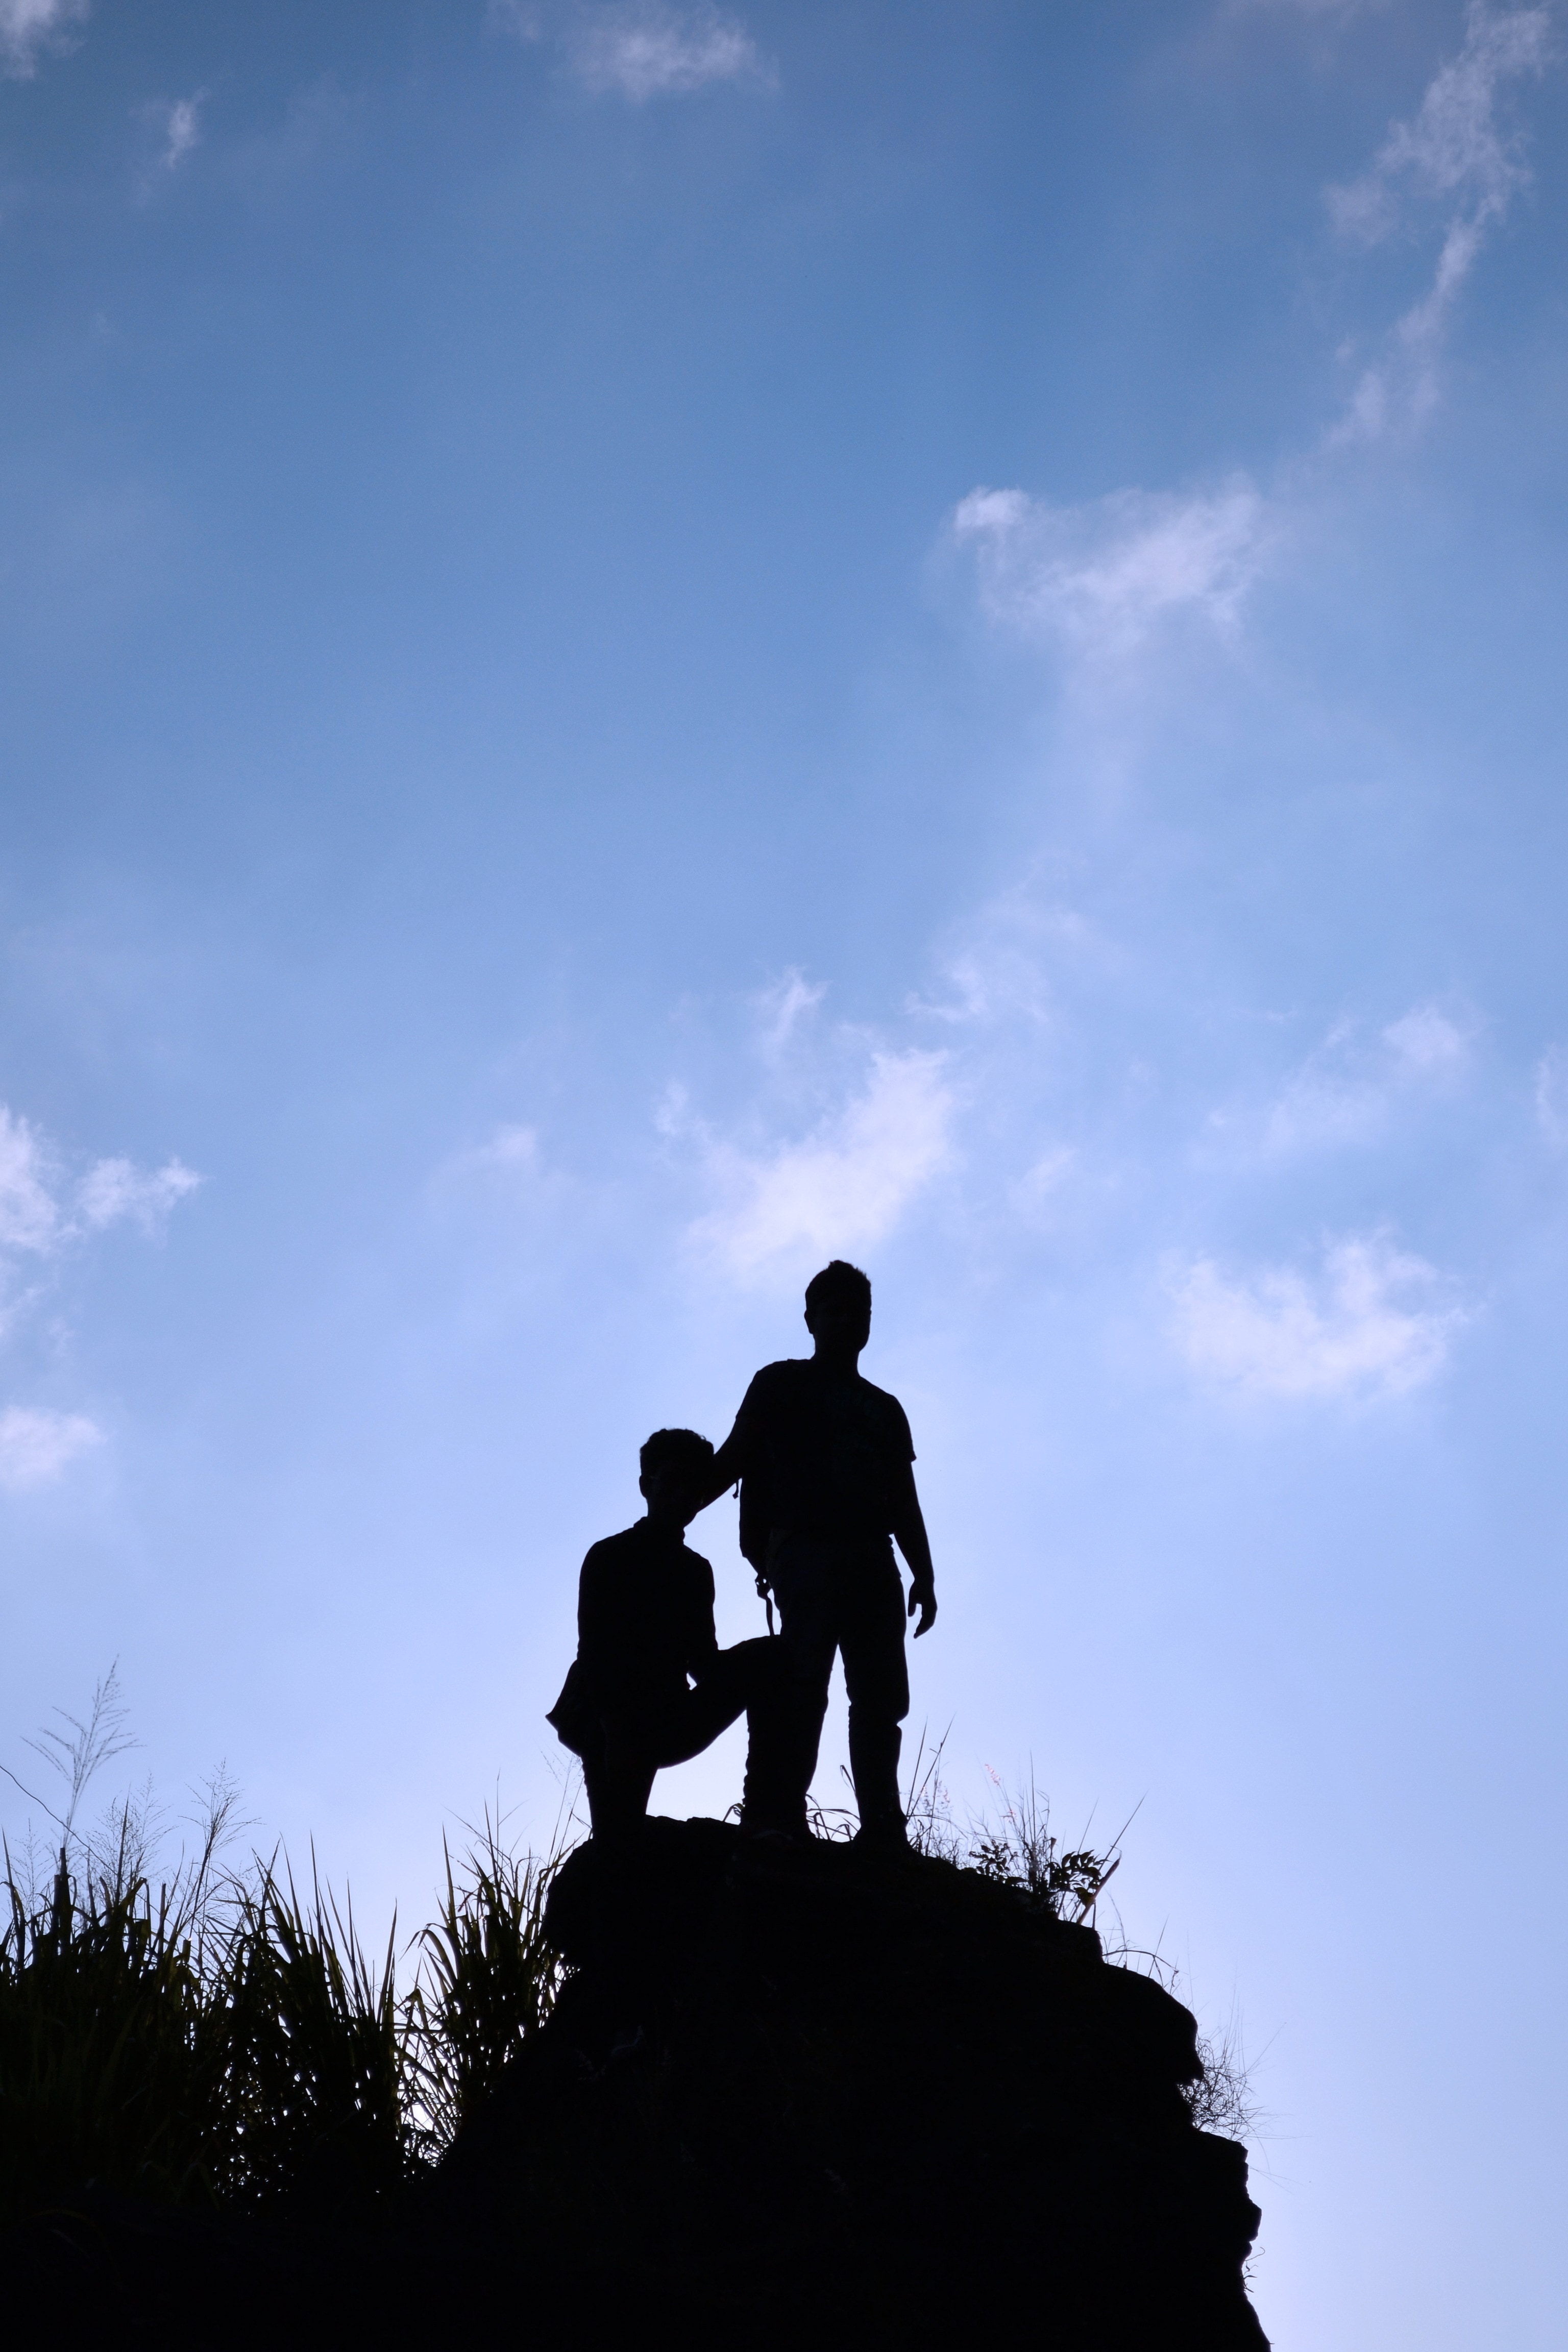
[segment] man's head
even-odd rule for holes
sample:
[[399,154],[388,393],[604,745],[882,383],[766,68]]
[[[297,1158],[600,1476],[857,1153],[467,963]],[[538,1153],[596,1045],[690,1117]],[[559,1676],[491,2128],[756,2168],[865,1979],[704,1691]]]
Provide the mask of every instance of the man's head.
[[812,1278],[805,1290],[805,1318],[820,1355],[855,1360],[868,1339],[871,1318],[871,1285],[867,1274],[847,1262],[836,1259]]
[[639,1458],[639,1489],[648,1504],[648,1517],[658,1526],[683,1530],[696,1514],[702,1478],[714,1461],[714,1448],[710,1441],[691,1430],[666,1429],[654,1432],[641,1448]]

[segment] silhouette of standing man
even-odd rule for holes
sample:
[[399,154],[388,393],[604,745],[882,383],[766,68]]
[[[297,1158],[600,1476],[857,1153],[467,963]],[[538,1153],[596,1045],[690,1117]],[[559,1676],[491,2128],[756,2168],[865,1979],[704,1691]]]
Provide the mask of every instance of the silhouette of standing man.
[[862,1270],[836,1259],[806,1286],[805,1320],[815,1342],[813,1357],[768,1364],[752,1379],[731,1432],[702,1483],[703,1505],[741,1479],[741,1549],[779,1604],[787,1688],[779,1782],[790,1829],[805,1834],[806,1793],[814,1775],[835,1654],[842,1654],[849,1706],[848,1750],[863,1840],[903,1843],[906,1832],[898,1781],[902,1721],[910,1704],[905,1653],[905,1600],[891,1541],[895,1538],[913,1575],[906,1613],[918,1616],[917,1639],[937,1616],[932,1561],[912,1471],[914,1451],[907,1419],[898,1400],[861,1377],[857,1365],[871,1329],[871,1286]]

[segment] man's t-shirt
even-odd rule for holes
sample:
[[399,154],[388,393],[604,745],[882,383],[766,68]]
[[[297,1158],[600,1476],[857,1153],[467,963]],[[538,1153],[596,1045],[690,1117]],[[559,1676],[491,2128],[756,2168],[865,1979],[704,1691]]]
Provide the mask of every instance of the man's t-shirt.
[[826,1373],[814,1359],[785,1360],[763,1368],[752,1380],[737,1415],[734,1434],[742,1468],[742,1549],[755,1566],[762,1566],[770,1529],[849,1541],[890,1534],[896,1499],[907,1466],[915,1457],[908,1420],[897,1399],[858,1374]]
[[584,1558],[580,1578],[578,1666],[587,1696],[600,1711],[643,1713],[685,1698],[688,1675],[698,1677],[716,1654],[714,1574],[709,1562],[677,1538],[657,1533],[646,1517],[628,1529],[595,1544]]

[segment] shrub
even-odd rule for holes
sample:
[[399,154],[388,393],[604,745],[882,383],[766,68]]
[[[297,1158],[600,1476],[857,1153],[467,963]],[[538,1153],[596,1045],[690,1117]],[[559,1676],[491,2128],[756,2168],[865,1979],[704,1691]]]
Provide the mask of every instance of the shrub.
[[[0,2221],[45,2207],[89,2182],[166,2201],[342,2210],[375,2202],[437,2159],[552,2011],[563,1970],[543,1931],[544,1898],[572,1841],[566,1811],[543,1858],[511,1851],[489,1814],[456,1864],[447,1847],[439,1916],[412,1939],[413,1976],[399,1995],[395,1920],[379,1967],[365,1957],[347,1899],[342,1906],[312,1871],[308,1902],[276,1857],[233,1870],[220,1857],[236,1832],[236,1790],[221,1769],[205,1790],[196,1845],[153,1895],[148,1860],[158,1840],[152,1790],[114,1806],[95,1836],[77,1829],[83,1795],[98,1767],[130,1746],[113,1671],[98,1687],[87,1719],[34,1743],[68,1785],[56,1863],[45,1889],[30,1848],[17,1869],[5,1847],[0,1924]],[[915,1848],[1005,1885],[1053,1916],[1090,1925],[1119,1862],[1119,1843],[1060,1853],[1043,1797],[1011,1798],[996,1780],[1000,1815],[959,1828],[941,1775],[942,1749],[921,1741],[907,1812]],[[1218,2044],[1199,2042],[1205,2071],[1189,2101],[1199,2126],[1249,2136],[1258,2117],[1235,2021]],[[1129,1948],[1117,1923],[1107,1957],[1175,1978],[1161,1957]],[[846,1809],[816,1816],[818,1835],[847,1836],[854,1820]]]

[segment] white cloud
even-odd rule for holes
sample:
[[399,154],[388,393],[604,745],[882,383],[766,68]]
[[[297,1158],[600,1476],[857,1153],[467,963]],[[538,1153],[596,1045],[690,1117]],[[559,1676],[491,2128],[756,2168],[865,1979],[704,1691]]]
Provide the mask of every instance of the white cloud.
[[1338,1024],[1289,1079],[1269,1110],[1264,1144],[1270,1152],[1284,1153],[1368,1141],[1383,1131],[1399,1104],[1454,1084],[1467,1068],[1474,1032],[1430,1003],[1416,1005],[1370,1039],[1352,1020]]
[[1455,1023],[1435,1006],[1418,1005],[1383,1030],[1383,1041],[1404,1068],[1424,1076],[1447,1076],[1458,1070],[1468,1059],[1472,1032]]
[[[637,105],[656,97],[687,94],[715,83],[736,82],[772,85],[776,76],[742,24],[703,0],[684,7],[668,4],[668,0],[622,0],[624,4],[578,8],[569,21],[562,40],[571,69],[593,90],[616,92]],[[529,36],[533,27],[525,21],[518,27]]]
[[1542,1056],[1535,1073],[1534,1100],[1538,1121],[1547,1142],[1555,1150],[1568,1149],[1568,1052],[1561,1046],[1552,1046]]
[[14,79],[30,79],[36,71],[39,55],[46,50],[64,47],[72,26],[85,19],[89,12],[88,0],[0,0],[0,73]]
[[1293,14],[1347,17],[1369,8],[1377,8],[1390,5],[1390,0],[1232,0],[1232,14],[1259,13]]
[[1235,628],[1245,595],[1258,574],[1270,531],[1265,502],[1251,483],[1238,477],[1214,493],[1173,494],[1126,489],[1077,507],[1054,507],[1018,489],[978,488],[960,502],[952,518],[954,538],[975,553],[983,604],[993,617],[1028,635],[1058,635],[1080,649],[1113,656],[1133,650],[1159,623],[1179,614],[1194,614],[1223,635]]
[[1448,1287],[1429,1263],[1396,1249],[1384,1234],[1346,1237],[1328,1245],[1315,1276],[1289,1266],[1267,1266],[1234,1280],[1225,1276],[1212,1259],[1201,1259],[1171,1279],[1177,1345],[1194,1371],[1252,1395],[1292,1398],[1352,1397],[1407,1392],[1432,1380],[1443,1368],[1457,1333],[1469,1318],[1463,1307],[1442,1302]]
[[946,1076],[947,1057],[940,1053],[910,1051],[873,1055],[868,1083],[860,1096],[808,1138],[757,1156],[713,1142],[707,1148],[707,1171],[724,1205],[694,1223],[690,1235],[740,1274],[749,1274],[786,1251],[809,1249],[826,1256],[882,1239],[892,1230],[912,1200],[951,1162],[954,1097]]
[[55,1245],[61,1224],[60,1213],[52,1187],[57,1173],[52,1154],[32,1124],[0,1104],[0,1249],[44,1253]]
[[1058,1145],[1044,1151],[1012,1189],[1013,1204],[1026,1220],[1038,1220],[1079,1160],[1076,1148]]
[[15,1493],[54,1481],[75,1456],[102,1442],[102,1432],[86,1416],[10,1405],[0,1412],[0,1489]]
[[127,1158],[99,1160],[74,1186],[62,1156],[31,1122],[0,1104],[0,1299],[12,1284],[19,1257],[54,1258],[88,1235],[128,1217],[151,1233],[177,1203],[199,1184],[200,1177],[174,1159],[157,1171],[140,1170]]
[[89,1229],[100,1230],[125,1218],[134,1220],[145,1232],[155,1230],[177,1203],[199,1186],[203,1179],[175,1158],[155,1171],[140,1170],[125,1157],[100,1160],[90,1169],[79,1188],[78,1200],[81,1219]]
[[[1031,637],[1060,640],[1082,659],[1117,662],[1173,621],[1196,621],[1223,639],[1237,632],[1250,589],[1289,527],[1294,505],[1288,473],[1279,492],[1267,498],[1243,475],[1210,490],[1174,492],[1128,488],[1079,505],[1055,506],[1019,488],[976,488],[952,511],[952,541],[973,556],[982,605],[992,619]],[[1419,418],[1437,397],[1437,361],[1453,310],[1486,243],[1529,178],[1520,135],[1500,122],[1500,102],[1511,82],[1542,71],[1555,53],[1550,8],[1541,5],[1500,10],[1469,0],[1459,53],[1436,71],[1413,118],[1393,124],[1369,171],[1326,194],[1340,230],[1370,245],[1415,231],[1436,213],[1442,238],[1429,287],[1383,337],[1373,362],[1363,365],[1343,415],[1326,436],[1329,448],[1368,441]],[[1357,0],[1255,0],[1255,5],[1303,14],[1352,14]]]
[[459,1153],[447,1164],[447,1172],[457,1175],[488,1173],[512,1176],[537,1171],[539,1165],[539,1138],[536,1129],[523,1125],[509,1125],[499,1128],[488,1142]]
[[1461,53],[1434,76],[1414,121],[1395,123],[1371,169],[1359,182],[1330,191],[1330,205],[1341,228],[1373,240],[1390,236],[1405,219],[1397,191],[1404,183],[1429,194],[1467,196],[1488,216],[1500,213],[1529,175],[1520,155],[1518,138],[1502,135],[1494,118],[1499,85],[1521,72],[1541,72],[1550,55],[1550,19],[1546,7],[1532,7],[1495,14],[1479,0],[1471,0]]
[[[55,1258],[89,1234],[128,1218],[151,1233],[202,1180],[176,1159],[156,1171],[139,1170],[128,1158],[103,1159],[93,1165],[73,1189],[62,1157],[32,1123],[0,1103],[0,1296],[15,1280],[18,1257]],[[76,1455],[102,1441],[100,1430],[84,1415],[12,1405],[0,1410],[0,1491],[22,1491],[56,1479]],[[0,1329],[11,1318],[0,1314]]]
[[202,89],[187,99],[174,101],[159,110],[163,121],[164,148],[161,161],[166,169],[173,170],[200,141],[200,111],[210,93]]
[[752,999],[760,1016],[762,1049],[772,1059],[785,1049],[800,1019],[817,1006],[826,995],[826,982],[810,983],[797,967],[789,967],[780,979]]
[[1467,9],[1465,38],[1458,56],[1437,70],[1414,119],[1394,124],[1370,170],[1356,182],[1328,191],[1331,212],[1342,232],[1373,244],[1414,227],[1418,202],[1436,199],[1450,206],[1432,284],[1426,294],[1395,324],[1382,360],[1363,373],[1334,441],[1374,438],[1397,422],[1417,419],[1437,397],[1436,356],[1453,309],[1491,229],[1502,220],[1516,192],[1530,179],[1518,135],[1503,133],[1497,121],[1497,100],[1502,86],[1526,73],[1540,75],[1552,55],[1551,16],[1543,5],[1496,12],[1479,0]]

